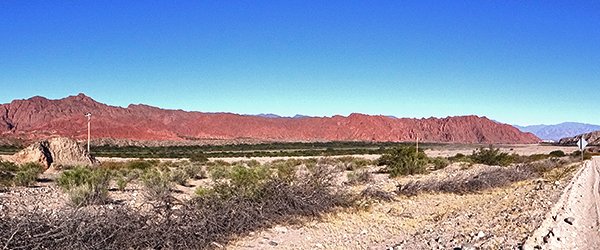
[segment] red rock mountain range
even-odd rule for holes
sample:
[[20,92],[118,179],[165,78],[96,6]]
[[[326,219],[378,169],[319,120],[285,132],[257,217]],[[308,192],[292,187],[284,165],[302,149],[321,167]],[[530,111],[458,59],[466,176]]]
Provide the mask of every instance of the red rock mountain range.
[[37,96],[24,100],[15,100],[8,104],[0,104],[0,138],[16,138],[37,139],[54,136],[64,136],[81,139],[86,137],[87,132],[85,113],[92,112],[92,133],[94,138],[104,138],[138,140],[158,140],[179,141],[205,139],[250,139],[274,141],[413,141],[418,135],[423,141],[434,142],[473,143],[535,143],[541,140],[531,133],[524,133],[509,125],[496,122],[483,117],[470,116],[418,119],[399,118],[377,115],[352,114],[348,116],[285,118],[274,118],[226,113],[209,113],[162,109],[145,105],[130,105],[126,108],[102,104],[83,94],[55,100]]

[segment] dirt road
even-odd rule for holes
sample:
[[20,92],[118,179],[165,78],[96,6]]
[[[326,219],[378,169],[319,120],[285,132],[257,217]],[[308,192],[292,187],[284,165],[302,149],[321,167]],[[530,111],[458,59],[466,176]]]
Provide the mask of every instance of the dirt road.
[[586,162],[584,166],[578,172],[564,191],[560,198],[540,227],[526,243],[524,249],[600,249],[600,188],[600,157],[595,157],[591,160]]

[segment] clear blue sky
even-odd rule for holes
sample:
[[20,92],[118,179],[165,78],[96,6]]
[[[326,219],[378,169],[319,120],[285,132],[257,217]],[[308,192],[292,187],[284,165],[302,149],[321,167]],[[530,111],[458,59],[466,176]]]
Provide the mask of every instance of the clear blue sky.
[[130,103],[143,103],[159,107],[211,112],[220,111],[250,114],[266,113],[328,116],[355,112],[403,117],[423,117],[474,114],[513,124],[557,123],[564,121],[600,123],[600,1],[238,1],[24,1],[2,0],[0,6],[0,103],[40,95],[55,99],[83,92],[99,101],[113,105],[126,106]]

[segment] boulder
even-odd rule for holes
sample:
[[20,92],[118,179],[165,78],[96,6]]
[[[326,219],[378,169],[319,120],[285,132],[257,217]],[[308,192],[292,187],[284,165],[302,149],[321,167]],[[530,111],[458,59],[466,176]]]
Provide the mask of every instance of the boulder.
[[72,166],[77,165],[94,165],[98,163],[96,159],[88,153],[84,146],[80,145],[77,141],[67,138],[60,137],[36,142],[11,157],[11,160],[19,164],[31,162],[39,163],[46,169],[52,167],[56,167],[68,165]]

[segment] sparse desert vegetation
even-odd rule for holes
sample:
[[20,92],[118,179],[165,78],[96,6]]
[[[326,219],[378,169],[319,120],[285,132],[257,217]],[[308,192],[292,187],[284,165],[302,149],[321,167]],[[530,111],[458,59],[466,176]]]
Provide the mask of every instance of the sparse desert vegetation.
[[[504,153],[492,148],[477,149],[470,155],[456,155],[452,157],[431,157],[409,145],[388,149],[377,161],[354,156],[302,158],[261,162],[254,160],[230,162],[200,158],[192,161],[166,161],[152,160],[106,161],[95,167],[65,166],[58,173],[43,177],[51,180],[37,189],[58,192],[50,207],[31,209],[32,205],[21,206],[17,197],[2,199],[3,218],[0,224],[0,243],[11,248],[31,248],[35,246],[55,246],[72,249],[94,248],[111,249],[134,248],[170,248],[174,249],[213,248],[242,241],[256,232],[268,232],[272,226],[290,226],[314,223],[314,218],[326,219],[322,223],[331,223],[336,214],[345,214],[352,220],[369,213],[379,214],[383,207],[394,207],[407,201],[431,196],[462,195],[466,197],[489,196],[494,190],[538,186],[536,180],[543,179],[550,185],[568,178],[576,168],[576,155],[559,156],[558,152],[525,156]],[[24,167],[2,161],[3,180],[12,180],[4,186],[20,192],[29,192],[31,188],[14,187],[35,180],[40,173],[32,165]],[[447,215],[438,215],[434,221],[423,220],[412,229],[401,227],[398,235],[413,232],[418,228],[443,221]],[[508,246],[523,239],[515,241],[503,241],[498,244]],[[18,172],[27,177],[15,182]],[[416,219],[399,216],[408,222]],[[385,246],[394,246],[389,238]],[[36,197],[30,204],[40,204]],[[416,209],[413,216],[420,216]],[[440,204],[448,203],[441,198]],[[473,240],[460,238],[466,242]],[[265,246],[276,244],[267,242]],[[79,226],[83,221],[85,228]]]
[[41,165],[34,163],[26,163],[21,165],[6,161],[0,161],[0,190],[3,190],[12,186],[29,186],[33,185],[38,177],[43,171],[43,169]]

